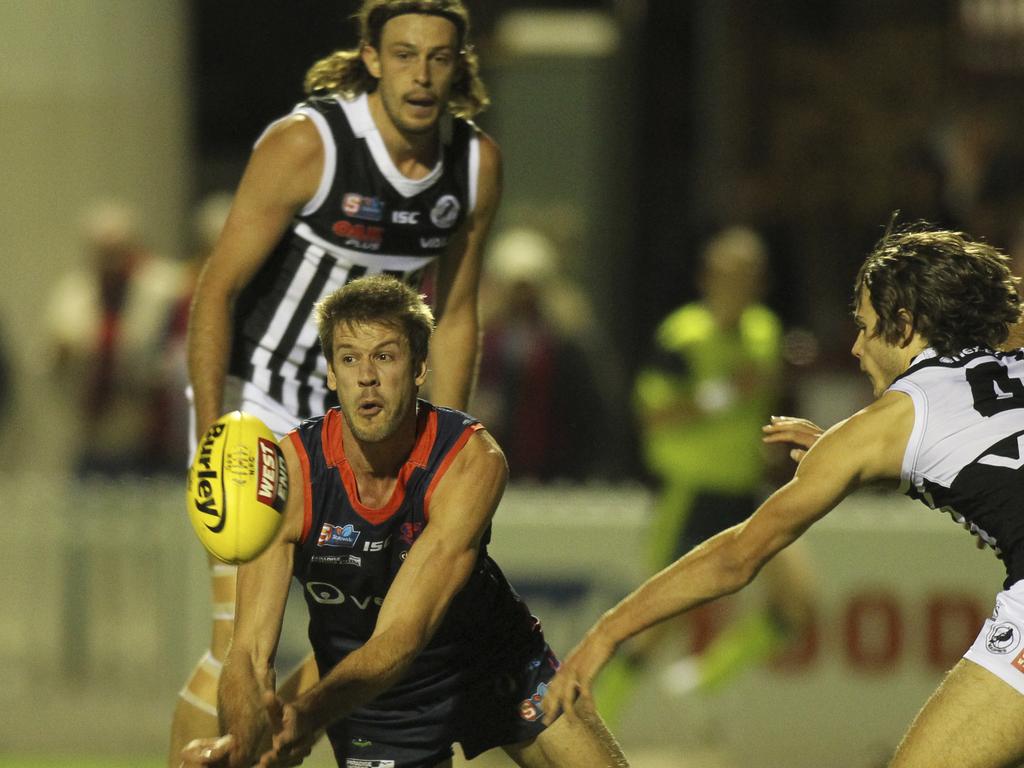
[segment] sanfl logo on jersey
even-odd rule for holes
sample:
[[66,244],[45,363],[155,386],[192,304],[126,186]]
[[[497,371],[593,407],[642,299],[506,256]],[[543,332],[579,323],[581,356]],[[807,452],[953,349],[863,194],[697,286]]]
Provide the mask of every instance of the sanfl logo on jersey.
[[445,229],[450,228],[454,225],[458,218],[461,208],[459,201],[454,195],[447,194],[439,198],[430,213],[430,217],[433,224],[437,227]]
[[360,219],[372,221],[380,221],[383,217],[383,204],[378,198],[352,193],[346,193],[343,198],[342,209],[346,215]]
[[318,537],[318,546],[339,547],[346,547],[350,548],[354,547],[360,535],[360,531],[354,528],[353,524],[347,524],[343,526],[336,526],[325,522]]

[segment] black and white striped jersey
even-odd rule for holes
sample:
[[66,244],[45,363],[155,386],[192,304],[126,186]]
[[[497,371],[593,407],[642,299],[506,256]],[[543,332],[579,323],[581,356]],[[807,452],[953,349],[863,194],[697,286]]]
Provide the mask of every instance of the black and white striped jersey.
[[436,165],[426,177],[413,181],[399,172],[374,124],[365,94],[349,101],[334,95],[310,98],[292,111],[310,117],[322,138],[325,156],[324,171],[316,196],[298,213],[292,225],[236,301],[229,374],[251,383],[279,403],[298,421],[322,413],[336,401],[326,386],[326,364],[322,356],[312,313],[315,303],[338,287],[363,275],[387,273],[418,287],[428,266],[442,253],[475,204],[479,163],[479,140],[473,124],[446,116],[441,123],[442,152]]
[[1004,561],[1007,573],[1004,589],[1024,578],[1024,350],[1004,353],[976,347],[954,356],[941,356],[929,349],[920,354],[890,388],[912,397],[916,418],[903,460],[900,489],[934,509],[944,511],[987,545]]

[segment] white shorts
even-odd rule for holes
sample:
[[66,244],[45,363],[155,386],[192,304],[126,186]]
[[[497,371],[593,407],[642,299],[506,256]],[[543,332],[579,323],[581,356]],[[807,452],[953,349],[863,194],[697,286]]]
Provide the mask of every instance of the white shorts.
[[963,657],[983,667],[1024,695],[1024,580],[997,594],[993,616],[986,620],[980,633]]
[[[301,422],[300,418],[288,412],[285,407],[252,384],[230,376],[225,379],[222,408],[223,414],[235,410],[241,410],[254,415],[261,419],[279,439]],[[188,452],[189,462],[194,455],[197,445],[194,408],[190,406],[189,450]],[[190,405],[194,405],[192,388],[188,387],[185,392]]]

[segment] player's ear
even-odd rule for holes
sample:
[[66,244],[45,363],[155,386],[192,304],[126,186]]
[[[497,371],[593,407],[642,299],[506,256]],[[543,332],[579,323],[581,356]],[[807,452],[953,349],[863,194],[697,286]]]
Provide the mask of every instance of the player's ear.
[[913,316],[906,308],[900,308],[897,313],[897,328],[899,336],[899,346],[904,347],[908,346],[912,340],[915,334],[915,325]]
[[360,55],[364,65],[371,76],[379,80],[381,76],[381,70],[379,53],[377,49],[365,42],[361,48]]
[[329,362],[327,369],[327,385],[329,390],[337,392],[337,382],[334,373],[333,368],[333,364]]
[[418,371],[414,380],[417,387],[422,387],[426,380],[428,368],[427,367],[427,362],[424,360],[418,364]]

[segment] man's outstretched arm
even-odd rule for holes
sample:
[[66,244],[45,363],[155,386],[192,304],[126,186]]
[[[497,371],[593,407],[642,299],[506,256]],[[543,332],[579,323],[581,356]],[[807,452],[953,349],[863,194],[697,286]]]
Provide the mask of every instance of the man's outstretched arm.
[[591,699],[594,678],[624,641],[662,621],[745,587],[773,556],[794,541],[859,485],[877,480],[898,477],[904,450],[913,422],[913,407],[909,398],[899,393],[888,393],[877,402],[823,434],[803,458],[793,479],[770,497],[748,520],[719,533],[645,582],[613,608],[605,613],[566,659],[548,690],[545,719],[549,724],[563,711],[571,713],[576,696]]

